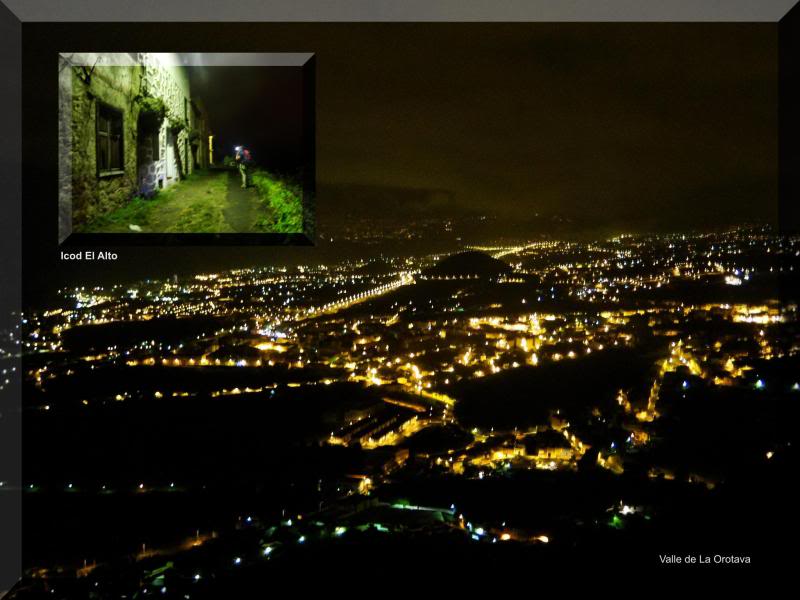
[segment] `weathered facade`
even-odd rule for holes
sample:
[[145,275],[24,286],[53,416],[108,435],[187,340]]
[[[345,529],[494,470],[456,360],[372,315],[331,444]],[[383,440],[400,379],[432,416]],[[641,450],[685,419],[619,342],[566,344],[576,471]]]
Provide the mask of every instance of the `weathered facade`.
[[70,198],[68,216],[62,203],[62,221],[68,219],[69,228],[77,231],[96,218],[121,207],[137,195],[147,197],[175,183],[196,169],[208,166],[208,127],[201,103],[192,99],[187,72],[175,55],[142,53],[120,54],[87,54],[60,56],[60,93],[61,196]]

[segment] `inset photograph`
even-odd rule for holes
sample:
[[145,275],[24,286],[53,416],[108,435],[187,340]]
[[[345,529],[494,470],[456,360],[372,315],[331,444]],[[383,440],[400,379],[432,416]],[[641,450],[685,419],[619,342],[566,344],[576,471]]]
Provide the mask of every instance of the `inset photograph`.
[[60,53],[59,58],[59,242],[136,243],[312,243],[314,227],[314,63],[312,54],[144,53]]

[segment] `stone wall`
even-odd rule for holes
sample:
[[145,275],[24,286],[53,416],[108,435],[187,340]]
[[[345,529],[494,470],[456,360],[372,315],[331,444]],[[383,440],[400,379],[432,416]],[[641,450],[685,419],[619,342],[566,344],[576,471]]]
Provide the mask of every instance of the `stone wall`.
[[[83,67],[72,67],[72,120],[71,135],[72,173],[72,225],[77,227],[103,214],[120,207],[136,193],[137,147],[137,131],[138,109],[132,100],[138,91],[141,67],[96,67],[89,78]],[[123,134],[123,173],[99,176],[97,166],[96,115],[98,100],[122,112]]]
[[[62,56],[59,63],[60,113],[59,135],[62,152],[60,159],[61,196],[71,196],[70,216],[60,215],[60,228],[78,230],[98,217],[121,207],[135,195],[149,195],[174,183],[194,169],[188,134],[192,128],[200,130],[191,102],[188,78],[182,66],[165,64],[162,57],[170,55],[117,53]],[[98,102],[122,112],[123,150],[122,170],[112,173],[99,173],[97,166],[97,118]],[[162,99],[167,109],[167,118],[152,132],[139,131],[139,100],[144,94]],[[183,127],[177,134],[170,130],[169,121],[182,123]],[[155,153],[153,135],[157,136],[158,157]]]
[[[143,160],[140,165],[138,174],[141,193],[148,194],[156,190],[165,188],[179,180],[179,176],[191,173],[193,169],[192,162],[186,152],[188,129],[184,128],[176,136],[169,131],[169,118],[180,121],[185,121],[187,109],[184,103],[191,100],[188,80],[180,67],[169,66],[161,59],[159,54],[139,53],[136,61],[143,66],[143,92],[151,96],[161,98],[165,103],[167,110],[167,118],[158,131],[158,160],[152,160],[153,148],[146,148],[144,154],[150,156],[150,160]],[[175,160],[170,166],[166,161],[171,154]]]

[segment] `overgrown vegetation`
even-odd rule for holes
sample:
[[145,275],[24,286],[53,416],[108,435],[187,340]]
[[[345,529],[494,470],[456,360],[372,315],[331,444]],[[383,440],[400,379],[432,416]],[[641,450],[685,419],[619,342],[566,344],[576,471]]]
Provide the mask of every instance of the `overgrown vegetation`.
[[196,171],[178,183],[159,191],[151,198],[136,196],[120,208],[98,218],[80,230],[84,232],[101,233],[228,233],[239,232],[304,233],[304,210],[301,185],[290,178],[282,177],[256,168],[251,175],[252,188],[241,190],[239,174],[228,170],[214,171]]
[[134,225],[143,228],[148,226],[148,216],[158,202],[164,200],[157,194],[150,199],[139,196],[134,197],[122,207],[104,215],[96,219],[78,231],[91,233],[106,232],[122,232],[130,230],[129,225]]
[[223,213],[224,203],[220,202],[227,192],[227,181],[225,176],[210,176],[204,172],[197,172],[188,176],[184,181],[159,192],[152,198],[135,197],[122,207],[95,220],[82,230],[88,232],[123,233],[133,233],[137,229],[131,229],[131,225],[138,227],[142,232],[161,233],[225,233],[231,231]]
[[143,128],[150,130],[157,130],[166,117],[167,109],[163,99],[149,96],[139,96],[135,99],[139,106],[139,120]]
[[190,128],[187,132],[187,136],[190,142],[196,142],[200,140],[201,135],[200,131],[194,128]]
[[302,191],[301,185],[287,178],[283,178],[263,170],[259,169],[252,173],[252,182],[260,198],[271,210],[272,216],[263,218],[257,223],[257,228],[267,232],[286,233],[303,233],[303,214]]
[[169,114],[168,119],[168,125],[173,134],[177,135],[187,127],[187,123],[182,119]]

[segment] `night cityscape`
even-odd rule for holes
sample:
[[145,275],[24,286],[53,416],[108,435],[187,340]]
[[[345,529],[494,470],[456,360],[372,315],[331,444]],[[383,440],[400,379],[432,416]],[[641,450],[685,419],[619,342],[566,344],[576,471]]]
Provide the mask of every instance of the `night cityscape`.
[[[800,250],[800,240],[756,227],[695,234],[625,235],[589,242],[540,240],[514,245],[469,245],[447,253],[379,257],[326,264],[241,269],[104,287],[63,289],[59,304],[26,314],[18,341],[25,353],[25,428],[48,446],[31,445],[25,455],[28,532],[27,579],[14,598],[52,592],[58,597],[216,597],[257,577],[287,575],[312,557],[330,570],[356,559],[363,569],[379,572],[407,552],[413,565],[441,551],[443,564],[553,563],[570,553],[573,561],[637,561],[612,549],[674,547],[680,538],[708,542],[709,531],[725,531],[741,544],[767,534],[763,520],[730,530],[727,515],[752,501],[750,485],[767,486],[787,473],[795,459],[790,437],[800,397],[798,305],[784,302]],[[745,560],[730,551],[708,555],[722,562]],[[600,544],[609,549],[606,558],[593,556]]]

